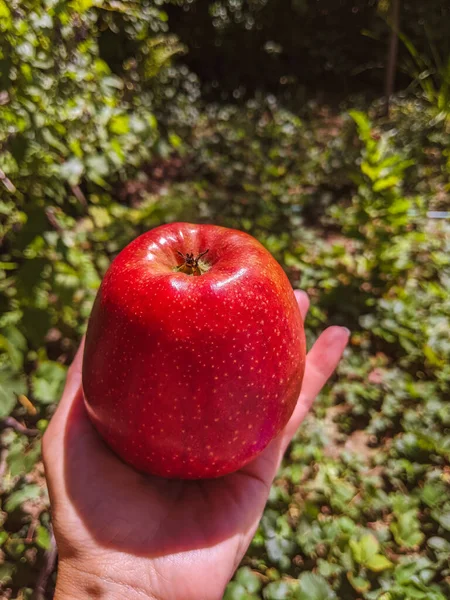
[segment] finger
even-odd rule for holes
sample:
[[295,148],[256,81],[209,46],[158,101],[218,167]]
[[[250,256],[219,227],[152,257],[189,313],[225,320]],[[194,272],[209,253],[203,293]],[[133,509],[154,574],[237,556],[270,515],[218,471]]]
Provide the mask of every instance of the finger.
[[58,445],[59,440],[63,438],[66,420],[74,400],[81,389],[82,373],[82,365],[84,346],[84,338],[83,338],[72,363],[69,368],[62,397],[48,427],[43,440],[43,444],[44,456],[49,454],[45,451]]
[[300,310],[303,321],[305,320],[309,308],[310,302],[307,293],[301,290],[294,290],[294,293]]
[[94,448],[91,453],[102,451],[103,446],[88,417],[84,402],[82,387],[82,366],[84,346],[84,338],[83,338],[69,370],[63,394],[59,404],[43,437],[42,450],[46,474],[49,486],[59,485],[64,479],[64,462],[61,458],[65,452],[65,442],[69,428],[74,432],[78,440],[83,439],[84,446],[89,449]]
[[307,356],[305,371],[301,392],[294,412],[283,434],[283,449],[287,446],[301,423],[305,417],[315,399],[335,370],[347,345],[350,333],[348,329],[343,327],[332,326],[325,330],[318,339]]
[[59,403],[57,410],[55,414],[61,415],[63,413],[67,413],[74,397],[80,388],[82,376],[82,367],[85,338],[83,337],[74,359],[69,369],[62,397]]

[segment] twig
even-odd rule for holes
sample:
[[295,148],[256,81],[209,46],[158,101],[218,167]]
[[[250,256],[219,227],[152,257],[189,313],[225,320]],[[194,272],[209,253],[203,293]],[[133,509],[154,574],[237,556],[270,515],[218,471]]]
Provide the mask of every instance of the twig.
[[48,581],[55,567],[57,556],[57,549],[52,527],[50,526],[50,546],[44,555],[44,562],[36,581],[36,585],[32,596],[32,600],[45,600]]
[[8,452],[7,448],[3,448],[0,453],[0,482],[2,481],[7,467],[7,462]]
[[54,214],[52,207],[47,207],[45,210],[46,215],[48,220],[55,230],[61,233],[64,231],[63,229],[57,220]]
[[10,428],[17,432],[29,437],[33,437],[39,434],[39,429],[30,429],[23,425],[14,418],[10,416],[0,419],[0,430]]
[[10,97],[7,91],[3,91],[1,92],[0,93],[0,106],[8,104],[10,100]]
[[16,192],[16,188],[15,186],[6,175],[3,170],[0,169],[0,179],[3,183],[7,190],[12,193]]
[[74,195],[79,202],[85,207],[87,207],[88,203],[84,194],[78,185],[71,185],[71,190]]
[[38,517],[37,517],[32,518],[32,519],[28,529],[27,535],[25,539],[25,543],[29,544],[32,542],[39,520],[38,522]]

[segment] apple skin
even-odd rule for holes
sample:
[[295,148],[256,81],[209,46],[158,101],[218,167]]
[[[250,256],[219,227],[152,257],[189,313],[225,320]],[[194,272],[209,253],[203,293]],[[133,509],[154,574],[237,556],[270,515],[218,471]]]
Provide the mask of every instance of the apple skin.
[[[168,478],[199,479],[218,477],[237,470],[255,458],[284,427],[292,414],[300,392],[305,362],[305,342],[302,320],[290,282],[279,264],[259,242],[246,233],[212,225],[174,223],[155,228],[135,239],[116,257],[106,274],[97,295],[87,329],[82,378],[85,403],[91,420],[108,445],[126,462],[141,471]],[[177,252],[198,254],[207,251],[203,264],[210,269],[198,277],[175,270],[184,261]]]

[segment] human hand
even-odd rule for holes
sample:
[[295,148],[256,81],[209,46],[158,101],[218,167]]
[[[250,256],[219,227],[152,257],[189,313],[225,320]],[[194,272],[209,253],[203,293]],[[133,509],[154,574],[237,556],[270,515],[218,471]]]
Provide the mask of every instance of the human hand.
[[[55,600],[104,598],[170,600],[219,600],[246,551],[256,530],[268,496],[271,484],[287,447],[314,400],[338,364],[348,340],[348,330],[332,326],[322,333],[307,356],[303,386],[295,411],[283,432],[252,462],[239,471],[218,479],[194,481],[168,480],[141,474],[122,462],[105,444],[92,425],[85,410],[81,386],[82,345],[70,369],[63,396],[43,440],[43,453],[52,509],[53,525],[59,552],[59,568]],[[304,292],[295,292],[302,315],[306,316],[310,300]]]

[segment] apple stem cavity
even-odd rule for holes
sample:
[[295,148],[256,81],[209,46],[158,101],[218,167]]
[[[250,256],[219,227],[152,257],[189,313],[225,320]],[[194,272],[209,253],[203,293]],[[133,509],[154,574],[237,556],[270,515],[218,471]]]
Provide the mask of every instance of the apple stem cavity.
[[208,249],[196,256],[195,258],[193,253],[186,253],[186,255],[177,250],[177,254],[180,255],[183,260],[182,264],[177,266],[175,270],[183,273],[188,275],[199,276],[205,273],[209,269],[209,265],[208,265],[203,261],[199,260],[208,253],[209,249]]

